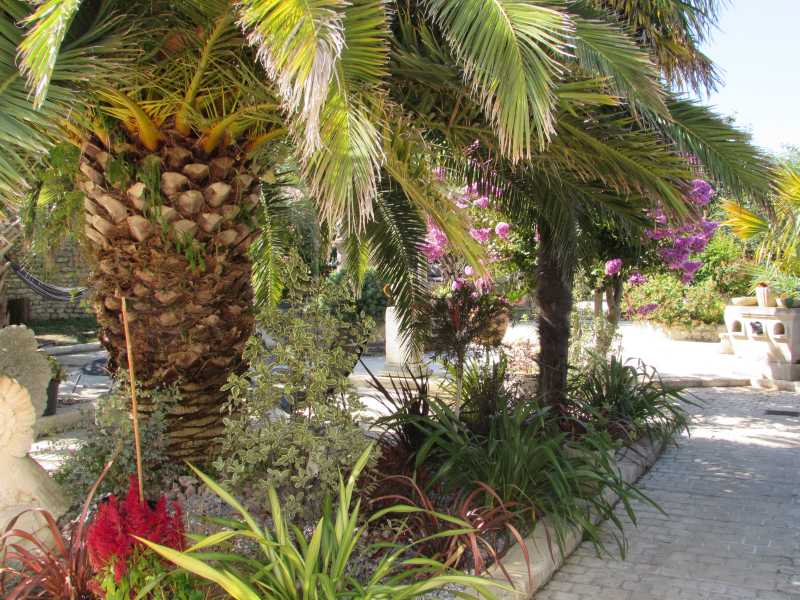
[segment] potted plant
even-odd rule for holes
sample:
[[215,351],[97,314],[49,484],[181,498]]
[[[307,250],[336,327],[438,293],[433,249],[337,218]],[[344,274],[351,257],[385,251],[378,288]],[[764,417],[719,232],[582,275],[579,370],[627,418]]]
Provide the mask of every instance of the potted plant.
[[53,356],[47,356],[51,371],[51,378],[48,384],[47,391],[47,400],[43,416],[50,416],[55,414],[57,409],[58,395],[60,383],[64,378],[66,374],[59,362]]
[[762,281],[757,284],[755,289],[757,302],[759,307],[776,307],[776,302],[771,288],[768,283]]

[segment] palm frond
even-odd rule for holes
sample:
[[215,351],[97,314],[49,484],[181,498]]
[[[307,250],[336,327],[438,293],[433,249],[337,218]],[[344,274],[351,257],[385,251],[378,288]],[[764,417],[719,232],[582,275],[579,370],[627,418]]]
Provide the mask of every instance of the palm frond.
[[770,163],[766,155],[752,144],[750,134],[736,128],[727,120],[717,114],[713,110],[687,98],[674,98],[668,102],[671,119],[659,122],[660,129],[675,142],[682,152],[697,157],[710,177],[723,184],[734,194],[750,196],[763,202],[769,193],[771,174]]
[[658,203],[678,215],[686,215],[686,206],[678,186],[691,176],[683,159],[673,152],[653,131],[641,127],[627,114],[595,114],[594,118],[582,119],[564,115],[559,122],[559,135],[544,157],[554,162],[550,165],[542,165],[553,170],[552,175],[557,177],[560,169],[565,169],[581,181],[589,183],[596,182],[619,195],[637,194],[647,197],[651,203]]
[[584,0],[588,4],[599,10],[607,10],[617,17],[636,37],[644,47],[648,48],[666,80],[683,88],[687,86],[697,90],[704,88],[708,90],[714,89],[719,82],[719,76],[712,61],[699,49],[717,23],[720,9],[727,0]]
[[312,193],[318,201],[322,218],[332,224],[339,224],[348,232],[361,232],[372,215],[372,203],[377,191],[380,169],[384,159],[382,151],[382,137],[375,123],[382,120],[384,98],[381,88],[388,60],[387,8],[383,0],[357,0],[344,10],[345,46],[335,70],[335,77],[321,111],[319,134],[323,143],[306,158],[303,171]]
[[437,154],[423,140],[419,131],[408,121],[396,116],[394,120],[396,126],[387,135],[385,170],[399,187],[412,205],[424,215],[431,218],[446,235],[454,252],[461,255],[468,263],[482,271],[485,258],[485,251],[468,233],[468,229],[463,213],[453,210],[453,202],[446,193],[444,186],[433,173],[429,158]]
[[40,108],[44,102],[60,50],[71,23],[80,8],[82,0],[46,0],[37,6],[36,10],[22,21],[29,28],[19,46],[20,64],[23,73],[27,78],[28,85],[32,90],[34,108]]
[[15,61],[18,46],[25,41],[25,30],[18,25],[30,12],[30,5],[23,1],[9,0],[0,9],[0,138],[4,151],[0,157],[0,192],[4,202],[18,202],[32,185],[36,169],[56,141],[69,137],[63,128],[71,123],[81,122],[88,107],[78,88],[87,81],[95,81],[101,84],[112,77],[124,77],[134,55],[126,27],[121,18],[104,5],[92,15],[91,25],[83,30],[70,30],[62,48],[54,47],[55,64],[47,73],[46,96],[42,97],[40,107],[35,108],[28,92],[25,80]]
[[240,22],[268,73],[275,80],[287,110],[298,115],[303,124],[305,153],[310,153],[319,146],[319,125],[323,106],[329,95],[329,90],[337,62],[344,47],[343,11],[347,4],[344,0],[242,0],[239,6]]
[[262,195],[257,217],[260,230],[249,251],[252,262],[252,281],[255,305],[260,308],[274,308],[281,299],[284,286],[282,274],[288,246],[287,242],[289,201],[285,193],[282,180],[272,184],[262,184]]
[[554,131],[553,114],[555,101],[553,90],[557,77],[562,73],[562,59],[567,58],[567,48],[572,26],[567,15],[553,8],[517,0],[425,0],[424,4],[430,17],[441,29],[457,60],[464,70],[466,83],[480,101],[497,135],[502,153],[513,161],[530,157],[535,145],[544,146]]
[[640,106],[650,112],[667,117],[668,113],[658,71],[647,52],[638,47],[624,31],[608,22],[589,18],[575,18],[575,52],[579,65],[588,72],[609,78],[611,92],[625,99],[635,112]]
[[735,235],[744,240],[748,240],[761,235],[769,233],[770,226],[767,220],[766,220],[734,201],[726,200],[721,204],[726,214],[727,218],[722,224],[731,228]]
[[383,280],[389,282],[392,301],[398,313],[401,331],[416,349],[421,349],[425,338],[425,307],[429,301],[428,272],[427,260],[421,250],[427,231],[426,225],[418,210],[410,204],[401,190],[390,190],[376,198],[374,219],[368,223],[365,237],[370,249],[370,260]]

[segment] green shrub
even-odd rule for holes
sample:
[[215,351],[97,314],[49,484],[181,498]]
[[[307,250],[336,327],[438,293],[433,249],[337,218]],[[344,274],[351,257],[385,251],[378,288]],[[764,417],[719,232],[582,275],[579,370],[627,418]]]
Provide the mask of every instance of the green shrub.
[[704,263],[694,278],[696,282],[712,281],[715,287],[722,296],[731,297],[749,294],[750,278],[747,266],[746,251],[745,244],[728,231],[722,228],[717,230],[715,234],[704,251],[698,258]]
[[[377,322],[383,322],[385,315],[385,309],[388,304],[388,299],[384,293],[384,287],[386,283],[375,269],[370,268],[365,272],[359,297],[356,302],[356,305],[360,311]],[[343,283],[346,277],[344,271],[341,271],[332,275],[331,278],[335,283]]]
[[[611,457],[614,445],[610,437],[599,431],[572,442],[559,426],[559,420],[533,402],[521,403],[510,409],[500,411],[490,419],[486,433],[475,433],[454,415],[448,406],[439,400],[431,404],[432,417],[416,421],[421,428],[427,429],[428,442],[416,456],[416,467],[424,466],[432,475],[431,485],[440,485],[453,494],[479,482],[494,490],[504,503],[513,503],[529,511],[534,517],[548,516],[555,528],[556,542],[561,546],[571,526],[577,525],[583,528],[588,538],[599,548],[605,548],[599,529],[592,520],[592,514],[608,515],[618,528],[619,535],[614,537],[623,555],[625,544],[621,522],[612,517],[612,507],[601,492],[608,487],[619,496],[629,515],[635,521],[631,503],[632,498],[648,500],[636,488],[623,481]],[[485,502],[492,504],[493,498],[487,497]],[[527,524],[529,529],[536,522]]]
[[636,364],[624,363],[613,355],[610,360],[596,360],[590,368],[577,374],[572,382],[572,399],[577,418],[589,427],[596,427],[607,432],[616,439],[626,442],[634,441],[643,436],[665,439],[671,438],[676,431],[688,429],[688,417],[682,405],[691,402],[687,395],[677,389],[665,385],[655,369],[648,367],[640,361]]
[[[73,502],[82,501],[86,493],[98,479],[109,458],[116,457],[113,464],[102,481],[98,490],[99,495],[110,494],[124,496],[129,484],[129,476],[136,471],[136,466],[133,429],[128,404],[129,393],[125,381],[119,381],[113,392],[98,402],[94,423],[88,429],[86,442],[70,455],[53,476],[63,487]],[[178,401],[178,391],[172,388],[153,391],[138,390],[139,397],[152,399],[156,406],[154,413],[147,419],[140,418],[140,429],[143,465],[143,479],[146,495],[156,496],[183,470],[168,459],[165,415],[168,406]]]
[[344,286],[329,279],[312,279],[298,258],[289,260],[285,279],[288,283],[285,300],[280,307],[265,309],[257,320],[261,335],[251,339],[244,353],[251,367],[244,374],[231,376],[227,388],[230,392],[229,415],[225,420],[225,432],[219,457],[214,463],[225,483],[247,492],[248,499],[255,505],[265,506],[268,490],[277,489],[287,518],[308,522],[319,518],[323,499],[337,490],[339,473],[348,470],[369,442],[355,419],[361,406],[350,388],[348,377],[366,340],[371,324],[362,320],[349,292]]
[[645,283],[626,288],[625,303],[628,316],[635,319],[651,321],[669,326],[680,325],[689,327],[701,324],[718,324],[723,322],[724,303],[712,280],[708,279],[692,285],[685,284],[672,274],[650,274]]

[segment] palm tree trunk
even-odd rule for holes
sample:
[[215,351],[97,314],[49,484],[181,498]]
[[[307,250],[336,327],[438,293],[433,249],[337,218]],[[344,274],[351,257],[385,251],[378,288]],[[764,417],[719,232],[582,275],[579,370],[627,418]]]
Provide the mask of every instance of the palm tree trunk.
[[608,321],[616,327],[621,319],[621,306],[623,286],[622,278],[620,276],[616,276],[611,283],[606,286],[605,291],[608,308],[608,312],[607,317]]
[[566,405],[567,397],[568,356],[570,333],[570,319],[572,308],[572,290],[575,271],[574,238],[574,222],[570,222],[568,227],[570,240],[562,239],[550,224],[543,221],[539,226],[539,241],[537,291],[537,300],[540,313],[538,326],[540,347],[538,388],[540,398],[545,405],[552,406],[560,410]]
[[[222,406],[228,394],[220,390],[232,372],[244,370],[242,351],[254,327],[251,282],[251,265],[247,250],[255,234],[250,213],[259,200],[257,179],[250,174],[248,160],[234,151],[224,150],[211,157],[203,153],[194,139],[174,136],[166,142],[159,155],[131,145],[126,154],[111,156],[93,144],[86,145],[82,159],[80,185],[85,194],[86,234],[93,269],[90,277],[95,309],[101,328],[100,340],[109,352],[112,367],[126,365],[127,353],[120,317],[120,296],[127,296],[131,341],[138,382],[145,391],[175,385],[180,393],[179,404],[166,408],[170,456],[204,463],[210,457],[217,437],[224,431]],[[113,160],[126,162],[133,177],[122,183],[109,167]],[[155,410],[155,405],[144,395],[139,408],[145,418]]]

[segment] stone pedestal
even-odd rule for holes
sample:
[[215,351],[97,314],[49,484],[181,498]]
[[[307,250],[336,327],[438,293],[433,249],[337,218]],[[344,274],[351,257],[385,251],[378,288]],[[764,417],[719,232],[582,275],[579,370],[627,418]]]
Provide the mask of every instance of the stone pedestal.
[[43,516],[31,509],[45,509],[57,519],[66,511],[67,507],[63,493],[58,485],[37,462],[27,455],[34,440],[34,426],[37,416],[28,391],[11,378],[0,376],[0,471],[3,481],[0,487],[0,532],[4,531],[9,522],[22,513],[14,527],[35,535],[45,542],[50,541],[49,531]]
[[800,381],[800,310],[774,307],[727,306],[725,310],[725,322],[728,335],[735,355],[746,360],[751,369],[751,376],[755,378],[779,381]]
[[427,369],[423,362],[422,353],[414,351],[411,347],[403,338],[400,331],[400,322],[394,306],[388,306],[385,313],[385,370],[384,375],[395,376],[408,376],[408,369],[415,373],[425,373]]

